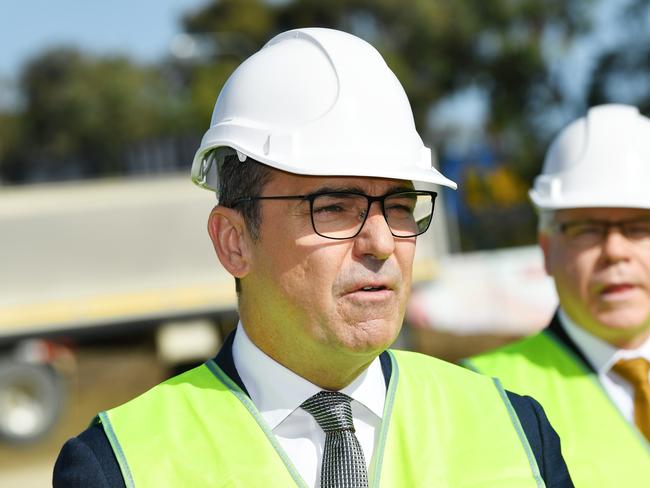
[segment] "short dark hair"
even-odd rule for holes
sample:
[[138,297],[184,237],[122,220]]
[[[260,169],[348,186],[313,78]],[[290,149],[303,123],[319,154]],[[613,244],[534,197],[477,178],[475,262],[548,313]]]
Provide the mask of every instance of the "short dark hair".
[[[260,196],[265,186],[271,179],[273,175],[273,169],[251,158],[247,157],[245,161],[241,162],[236,151],[228,147],[221,147],[213,150],[208,156],[214,158],[218,180],[216,192],[219,204],[225,207],[233,208],[233,202],[242,197],[253,197]],[[238,203],[237,209],[243,216],[247,228],[253,240],[258,240],[260,236],[260,227],[261,223],[260,206],[257,199]],[[242,292],[240,278],[235,278],[235,288],[238,295]]]
[[[229,148],[218,148],[213,151],[222,152],[216,155],[218,184],[217,193],[219,204],[229,208],[233,208],[233,202],[242,197],[255,197],[260,196],[265,186],[271,179],[273,175],[273,169],[251,158],[247,157],[245,161],[241,162],[236,152]],[[253,200],[239,203],[236,208],[243,216],[247,227],[253,239],[258,240],[261,222],[259,201]]]

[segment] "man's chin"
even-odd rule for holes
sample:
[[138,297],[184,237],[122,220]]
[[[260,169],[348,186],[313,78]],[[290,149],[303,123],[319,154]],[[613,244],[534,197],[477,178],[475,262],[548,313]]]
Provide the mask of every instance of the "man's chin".
[[629,311],[618,310],[601,313],[594,317],[600,330],[599,336],[619,347],[629,343],[636,344],[639,340],[643,340],[650,335],[650,316],[639,313],[632,313]]
[[339,338],[339,346],[349,352],[362,355],[378,355],[392,345],[395,341],[401,328],[392,321],[373,320],[368,322],[360,323],[356,324],[352,330],[348,330],[346,334]]
[[601,311],[594,316],[595,320],[603,327],[607,329],[622,330],[629,330],[642,329],[646,325],[650,327],[650,315],[641,312],[637,312],[629,308],[619,307],[604,311]]

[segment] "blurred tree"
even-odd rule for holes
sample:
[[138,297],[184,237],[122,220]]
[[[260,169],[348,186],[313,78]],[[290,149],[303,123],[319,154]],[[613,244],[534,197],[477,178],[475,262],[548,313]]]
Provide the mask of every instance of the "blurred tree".
[[170,95],[170,90],[157,69],[138,66],[123,58],[92,58],[72,49],[53,49],[40,55],[27,64],[21,82],[25,107],[21,117],[21,132],[11,139],[11,147],[0,148],[0,155],[4,154],[4,176],[15,181],[27,179],[49,179],[118,174],[123,172],[122,153],[125,146],[140,140],[179,130],[189,118],[183,116],[187,109]]
[[58,49],[47,51],[29,63],[22,76],[25,106],[12,147],[0,151],[0,170],[17,178],[61,178],[61,171],[79,175],[115,174],[123,170],[122,154],[124,146],[177,131],[200,132],[207,124],[216,95],[235,66],[277,32],[297,27],[316,25],[347,30],[375,44],[404,85],[415,112],[416,123],[426,138],[444,152],[447,140],[429,125],[431,110],[438,102],[474,86],[480,89],[489,115],[484,125],[492,142],[518,164],[512,166],[519,177],[528,181],[538,165],[540,143],[535,124],[539,114],[553,104],[563,103],[562,93],[548,73],[543,41],[550,35],[568,42],[588,27],[588,8],[594,0],[494,0],[487,2],[480,0],[333,0],[326,2],[314,0],[216,0],[183,19],[187,33],[213,42],[212,56],[185,63],[168,63],[161,69],[137,66],[123,58],[93,58],[74,50]]
[[22,124],[24,119],[19,114],[12,112],[0,112],[0,185],[5,180],[13,180],[11,172],[12,168],[9,166],[8,161],[16,158],[22,137]]
[[645,115],[650,114],[650,78],[648,74],[650,70],[650,0],[621,0],[622,7],[612,21],[618,26],[617,33],[617,41],[612,43],[599,53],[597,57],[586,95],[588,106],[604,103],[618,102],[637,105]]

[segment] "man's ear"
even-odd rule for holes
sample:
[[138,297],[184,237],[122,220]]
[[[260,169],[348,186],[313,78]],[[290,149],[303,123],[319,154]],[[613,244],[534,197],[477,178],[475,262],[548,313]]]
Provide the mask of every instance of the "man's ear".
[[538,235],[538,243],[542,251],[544,260],[544,267],[546,272],[549,276],[553,276],[550,269],[550,239],[548,234],[540,232]]
[[237,278],[243,278],[250,272],[250,238],[245,223],[241,214],[233,209],[217,205],[219,206],[214,207],[209,217],[208,224],[208,231],[217,255],[221,263],[230,274]]

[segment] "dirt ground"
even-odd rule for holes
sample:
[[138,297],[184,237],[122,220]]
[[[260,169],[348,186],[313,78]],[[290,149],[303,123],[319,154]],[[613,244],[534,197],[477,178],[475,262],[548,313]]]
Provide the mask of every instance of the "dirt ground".
[[67,400],[62,416],[57,426],[44,438],[30,445],[12,446],[0,444],[0,487],[37,488],[51,486],[52,469],[58,452],[65,441],[85,429],[96,413],[122,403],[144,391],[161,381],[165,375],[165,370],[157,361],[153,348],[143,345],[127,346],[85,347],[76,351],[76,374],[70,375],[67,384],[68,389]]

